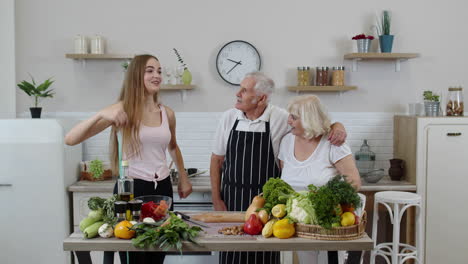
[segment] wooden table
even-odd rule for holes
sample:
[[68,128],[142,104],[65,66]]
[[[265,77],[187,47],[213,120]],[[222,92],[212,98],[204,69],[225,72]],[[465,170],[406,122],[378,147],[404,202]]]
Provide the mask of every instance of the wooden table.
[[[209,223],[210,228],[205,228],[197,238],[198,245],[187,242],[183,242],[183,251],[199,252],[218,251],[294,251],[325,250],[333,251],[338,250],[356,251],[369,250],[373,249],[373,242],[366,233],[362,238],[356,240],[342,241],[328,241],[294,237],[289,239],[265,238],[262,236],[241,235],[231,236],[218,234],[217,232],[220,228],[228,226],[239,225],[239,223]],[[160,251],[159,248],[140,249],[133,246],[130,240],[125,240],[114,238],[101,238],[85,239],[81,233],[75,232],[63,241],[63,249],[66,251]]]

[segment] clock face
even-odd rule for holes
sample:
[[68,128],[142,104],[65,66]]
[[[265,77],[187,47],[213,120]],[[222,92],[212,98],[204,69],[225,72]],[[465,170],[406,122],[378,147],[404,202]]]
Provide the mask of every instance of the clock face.
[[261,61],[259,53],[254,46],[249,43],[244,41],[237,40],[225,44],[220,50],[217,56],[216,61],[217,70],[222,79],[233,85],[239,85],[247,73],[260,70],[261,66]]

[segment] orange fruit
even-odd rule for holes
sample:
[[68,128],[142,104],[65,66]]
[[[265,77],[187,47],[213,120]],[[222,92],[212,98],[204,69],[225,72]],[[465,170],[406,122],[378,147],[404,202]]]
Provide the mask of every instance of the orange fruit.
[[130,239],[134,237],[136,231],[128,229],[130,228],[134,225],[133,224],[126,220],[119,222],[115,227],[114,229],[114,233],[115,237],[123,239]]

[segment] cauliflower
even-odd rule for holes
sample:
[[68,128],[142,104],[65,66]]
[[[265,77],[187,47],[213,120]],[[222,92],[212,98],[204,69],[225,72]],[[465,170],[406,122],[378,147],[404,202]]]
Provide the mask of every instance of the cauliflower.
[[316,224],[316,217],[312,202],[308,197],[307,193],[297,193],[296,195],[289,197],[286,205],[286,209],[288,213],[288,218],[295,222],[306,224]]

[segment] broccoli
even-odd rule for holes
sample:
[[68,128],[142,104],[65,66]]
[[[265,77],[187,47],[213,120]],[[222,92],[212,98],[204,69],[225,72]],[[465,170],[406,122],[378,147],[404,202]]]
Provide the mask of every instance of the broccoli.
[[262,189],[263,191],[263,196],[266,201],[264,208],[269,212],[271,211],[271,208],[277,204],[283,203],[284,205],[287,201],[288,195],[295,193],[294,189],[288,184],[279,178],[270,178],[265,184]]

